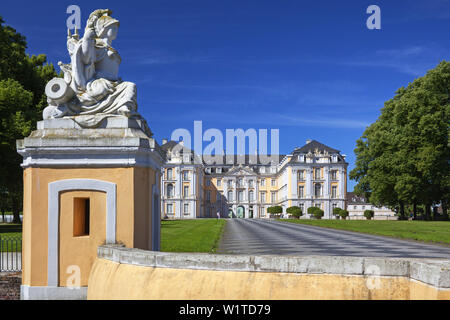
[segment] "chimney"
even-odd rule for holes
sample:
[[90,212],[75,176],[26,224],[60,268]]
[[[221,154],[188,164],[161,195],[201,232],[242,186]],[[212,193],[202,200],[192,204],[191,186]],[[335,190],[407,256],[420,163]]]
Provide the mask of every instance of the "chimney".
[[162,145],[166,144],[168,141],[167,139],[162,139]]
[[308,144],[312,142],[312,140],[308,139],[307,141],[306,139],[306,144]]

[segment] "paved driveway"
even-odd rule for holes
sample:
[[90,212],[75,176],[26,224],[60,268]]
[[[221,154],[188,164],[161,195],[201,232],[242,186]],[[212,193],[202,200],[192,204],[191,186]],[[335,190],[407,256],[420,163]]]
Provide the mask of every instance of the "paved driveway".
[[223,253],[248,254],[317,255],[329,255],[372,257],[394,257],[417,258],[450,258],[450,247],[424,244],[412,241],[394,239],[386,237],[363,234],[347,231],[336,230],[284,222],[261,220],[230,219],[227,224],[217,252]]

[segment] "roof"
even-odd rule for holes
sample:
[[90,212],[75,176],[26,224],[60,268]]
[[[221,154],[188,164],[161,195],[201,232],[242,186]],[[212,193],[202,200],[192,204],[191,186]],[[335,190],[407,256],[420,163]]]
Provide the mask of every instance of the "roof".
[[303,153],[307,154],[308,152],[314,153],[316,149],[320,151],[318,152],[324,153],[322,152],[326,151],[330,154],[336,153],[340,153],[340,151],[327,146],[315,140],[312,140],[312,141],[306,144],[302,147],[294,150],[294,154],[298,154]]
[[346,197],[346,201],[347,199],[348,204],[367,204],[367,202],[364,196],[359,196],[357,195],[353,192],[347,192]]
[[[267,159],[261,159],[261,156],[257,156],[256,163],[252,162],[254,159],[252,159],[252,155],[246,155],[242,156],[236,155],[231,155],[233,161],[227,161],[229,156],[223,154],[222,159],[222,163],[206,163],[209,165],[241,165],[239,164],[246,165],[270,165],[267,163]],[[180,143],[174,141],[170,141],[161,146],[162,150],[166,153],[172,149]],[[279,155],[275,157],[279,164],[287,155]],[[183,153],[194,153],[191,149],[184,147],[182,149]],[[205,161],[202,162],[206,164]]]

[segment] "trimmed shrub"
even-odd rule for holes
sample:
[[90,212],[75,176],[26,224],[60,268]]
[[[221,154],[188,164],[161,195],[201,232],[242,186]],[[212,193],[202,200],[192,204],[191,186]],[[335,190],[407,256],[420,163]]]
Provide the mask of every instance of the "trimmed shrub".
[[333,214],[338,220],[340,217],[340,213],[342,210],[341,208],[337,207],[335,208],[333,208]]
[[296,218],[299,219],[302,215],[303,213],[301,208],[297,206],[293,206],[286,209],[286,212],[290,214]]
[[283,211],[283,208],[280,206],[271,206],[273,207],[268,207],[267,210],[268,213],[274,215],[278,217]]
[[372,210],[365,210],[364,212],[364,216],[365,216],[367,220],[371,220],[374,216],[374,211]]
[[342,219],[345,220],[347,220],[345,219],[349,216],[349,212],[346,210],[340,210],[339,214]]
[[319,208],[315,207],[311,207],[307,209],[308,214],[312,215],[317,219],[321,219],[323,217],[324,213],[324,211]]

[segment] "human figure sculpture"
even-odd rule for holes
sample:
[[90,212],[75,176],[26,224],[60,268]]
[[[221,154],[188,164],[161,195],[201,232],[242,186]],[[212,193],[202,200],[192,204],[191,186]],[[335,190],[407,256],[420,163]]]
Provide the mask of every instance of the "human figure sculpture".
[[70,64],[58,63],[64,74],[64,79],[56,78],[50,81],[46,88],[49,106],[43,112],[43,119],[52,119],[69,117],[83,127],[97,127],[106,117],[117,116],[122,116],[130,118],[141,118],[137,112],[137,94],[136,85],[131,82],[123,82],[118,76],[121,58],[118,52],[111,46],[112,41],[116,39],[119,27],[119,21],[111,17],[112,11],[108,9],[99,9],[90,14],[86,27],[84,35],[80,40],[77,30],[73,36],[69,29],[67,45],[71,60]]

